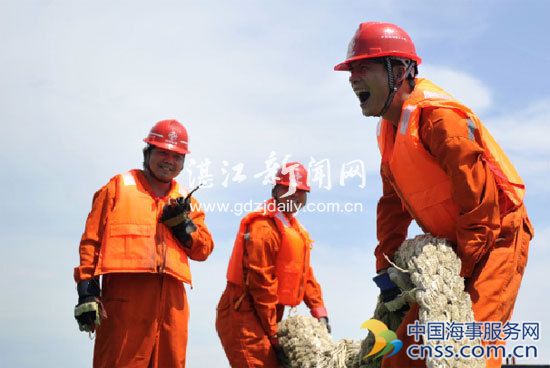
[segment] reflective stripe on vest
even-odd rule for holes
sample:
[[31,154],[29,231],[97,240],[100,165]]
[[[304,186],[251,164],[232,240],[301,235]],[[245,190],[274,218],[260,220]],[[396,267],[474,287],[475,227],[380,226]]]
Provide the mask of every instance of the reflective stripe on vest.
[[123,185],[128,186],[132,185],[135,186],[136,184],[134,177],[130,171],[123,173],[122,175],[122,179]]
[[[120,175],[117,179],[118,183],[116,197],[112,212],[108,214],[101,245],[98,263],[95,274],[121,273],[167,273],[184,282],[191,284],[191,276],[188,259],[186,253],[165,225],[158,222],[158,218],[166,201],[159,199],[155,200],[139,183],[136,177],[138,171],[134,170]],[[180,197],[177,184],[168,196],[175,198]]]
[[454,99],[444,91],[427,80],[418,78],[416,82],[416,87],[404,104],[400,121],[397,128],[398,134],[394,136],[394,130],[391,123],[382,119],[377,130],[378,142],[382,157],[382,170],[389,176],[394,187],[404,205],[424,231],[436,236],[444,237],[452,241],[456,241],[456,222],[460,211],[452,196],[452,185],[449,177],[424,147],[419,136],[419,124],[421,109],[426,108],[446,108],[453,109],[467,120],[468,138],[475,140],[484,150],[483,159],[494,175],[496,183],[502,193],[511,204],[510,208],[501,208],[503,214],[522,204],[524,192],[524,183],[507,157],[477,117],[471,110]]
[[274,221],[281,238],[281,242],[275,263],[275,272],[278,282],[278,303],[290,306],[296,306],[302,302],[305,291],[305,284],[307,280],[309,268],[311,240],[305,229],[294,219],[290,222],[282,213],[278,212],[273,213],[253,212],[247,215],[241,222],[227,270],[227,279],[232,283],[243,286],[243,254],[245,241],[248,241],[250,236],[248,230],[251,223],[257,219],[264,218],[270,218]]

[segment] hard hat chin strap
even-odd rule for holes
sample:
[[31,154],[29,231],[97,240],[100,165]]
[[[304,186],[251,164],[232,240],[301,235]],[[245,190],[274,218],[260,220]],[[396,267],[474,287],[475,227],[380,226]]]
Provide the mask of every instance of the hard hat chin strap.
[[[385,103],[381,111],[375,116],[383,116],[388,110],[391,104],[396,93],[402,84],[405,79],[413,72],[415,63],[410,60],[397,59],[399,58],[384,57],[384,65],[385,65],[388,78],[389,93]],[[396,82],[393,75],[392,60],[398,60],[402,62],[406,68],[404,73]]]
[[375,116],[382,116],[386,113],[389,108],[391,104],[395,94],[398,88],[395,84],[391,62],[391,59],[388,57],[384,57],[384,64],[386,68],[387,75],[388,81],[389,93],[381,112]]

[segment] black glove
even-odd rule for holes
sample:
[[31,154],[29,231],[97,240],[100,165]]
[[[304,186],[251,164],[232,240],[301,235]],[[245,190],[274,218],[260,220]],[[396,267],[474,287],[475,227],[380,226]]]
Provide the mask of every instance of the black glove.
[[277,359],[282,366],[285,367],[289,365],[289,361],[282,347],[279,343],[278,338],[275,336],[270,338],[270,341],[276,355]]
[[92,279],[80,281],[77,285],[78,300],[78,304],[82,304],[91,301],[95,298],[99,298],[101,292],[99,282],[99,278],[92,278]]
[[[411,290],[414,285],[409,281],[405,280],[405,277],[396,277],[400,275],[395,274],[395,272],[399,271],[392,267],[390,267],[389,271],[385,270],[373,278],[374,281],[380,289],[380,298],[386,307],[391,312],[404,312],[410,308],[409,304],[414,303],[414,290]],[[392,279],[393,275],[393,279],[398,279],[404,289],[400,288]],[[395,271],[391,275],[391,271]]]
[[171,199],[169,203],[164,206],[160,221],[170,228],[171,232],[175,236],[182,246],[189,248],[191,247],[191,233],[197,230],[196,226],[190,218],[189,214],[191,210],[189,195],[187,198],[180,197],[176,200]]
[[317,320],[326,327],[328,333],[330,334],[331,332],[331,326],[330,326],[328,317],[321,317]]
[[373,278],[373,280],[380,289],[381,298],[384,303],[388,302],[396,298],[401,292],[399,288],[390,278],[388,273],[384,269],[384,271]]
[[80,281],[77,285],[78,299],[78,303],[75,307],[74,315],[79,327],[80,331],[95,332],[96,327],[100,325],[102,319],[107,317],[99,298],[100,292],[99,279],[93,279]]

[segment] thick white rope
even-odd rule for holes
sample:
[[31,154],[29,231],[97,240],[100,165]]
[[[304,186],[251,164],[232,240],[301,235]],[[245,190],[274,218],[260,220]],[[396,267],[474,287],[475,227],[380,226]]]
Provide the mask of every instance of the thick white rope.
[[[426,325],[427,322],[470,322],[474,320],[470,298],[464,290],[464,280],[459,276],[461,264],[448,241],[427,235],[420,235],[411,240],[406,240],[394,256],[394,265],[399,269],[409,274],[415,289],[411,294],[420,306],[419,323]],[[312,317],[294,316],[281,321],[278,328],[279,341],[290,361],[289,368],[372,368],[380,366],[381,359],[363,361],[363,356],[371,349],[373,342],[372,335],[361,342],[355,342],[351,340],[342,340],[334,342],[324,326]],[[426,363],[428,368],[483,368],[485,364],[483,360],[455,358],[427,359]],[[381,320],[392,330],[396,330],[402,316],[393,312],[389,312],[379,301],[373,318]],[[457,353],[462,345],[480,345],[480,340],[458,340],[448,339],[440,341],[424,339],[423,343],[433,348],[437,345],[452,345]]]
[[287,368],[342,368],[351,367],[348,364],[352,363],[359,351],[360,346],[358,342],[354,342],[351,340],[341,340],[335,343],[327,331],[325,326],[312,317],[298,315],[285,319],[279,323],[278,330],[279,342],[283,348],[290,362]]
[[[420,305],[419,322],[425,326],[429,322],[473,322],[474,318],[470,296],[464,290],[464,280],[460,275],[461,263],[449,242],[443,239],[436,238],[428,234],[418,236],[411,240],[406,240],[396,253],[394,260],[396,265],[409,271],[412,282],[416,288],[415,295],[416,302]],[[480,368],[485,367],[485,361],[476,359],[467,359],[459,357],[449,358],[427,358],[426,363],[428,368]],[[435,349],[436,345],[453,345],[453,352],[458,352],[461,347],[481,344],[480,340],[459,339],[427,340],[424,335],[424,345],[428,345]]]

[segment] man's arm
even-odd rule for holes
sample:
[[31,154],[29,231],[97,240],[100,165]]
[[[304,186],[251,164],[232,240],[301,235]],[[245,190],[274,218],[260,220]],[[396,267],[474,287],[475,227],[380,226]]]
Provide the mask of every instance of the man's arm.
[[111,179],[108,184],[103,187],[94,194],[92,208],[87,218],[85,229],[81,238],[79,249],[80,261],[80,265],[74,268],[74,278],[77,283],[83,280],[88,280],[93,278],[98,259],[103,234],[106,222],[107,213],[113,208],[114,202],[114,198],[116,191],[116,179]]
[[312,267],[310,266],[306,275],[307,279],[306,280],[304,297],[304,301],[307,306],[310,310],[312,316],[316,318],[327,317],[328,315],[327,311],[325,307],[320,284],[317,281],[314,275]]
[[275,270],[276,259],[281,241],[280,237],[277,233],[274,224],[270,224],[268,220],[261,219],[252,222],[249,227],[249,238],[244,245],[245,249],[243,257],[243,270],[245,278],[245,288],[252,297],[255,311],[265,332],[270,338],[277,334],[277,317],[276,306],[278,302],[278,298],[277,294],[278,286]]
[[420,137],[425,147],[435,158],[439,164],[452,180],[452,196],[460,210],[459,217],[456,225],[457,243],[457,253],[462,262],[461,276],[466,277],[470,276],[475,265],[493,245],[500,230],[500,219],[498,195],[498,189],[493,174],[483,159],[483,149],[475,138],[478,134],[468,124],[468,120],[451,109],[437,108],[423,111],[421,117]]
[[381,176],[383,189],[383,193],[378,202],[377,209],[377,232],[378,244],[375,250],[376,264],[376,271],[378,272],[391,266],[384,256],[387,255],[391,260],[395,253],[406,238],[409,226],[412,220],[411,216],[404,206],[402,202],[390,181],[385,170],[381,167]]
[[184,248],[190,259],[197,261],[205,261],[213,251],[214,245],[212,237],[205,223],[205,215],[204,211],[200,210],[200,205],[198,201],[192,197],[191,200],[191,207],[193,210],[189,215],[189,217],[197,227],[197,230],[191,233],[191,244],[190,248]]

